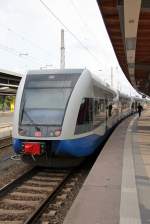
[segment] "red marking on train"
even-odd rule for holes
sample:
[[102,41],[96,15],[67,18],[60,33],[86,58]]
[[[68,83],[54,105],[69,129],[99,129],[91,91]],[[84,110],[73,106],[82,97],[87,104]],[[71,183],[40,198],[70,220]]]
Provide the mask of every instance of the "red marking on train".
[[40,155],[41,153],[41,147],[39,143],[25,143],[24,146],[24,152],[25,154],[36,155]]

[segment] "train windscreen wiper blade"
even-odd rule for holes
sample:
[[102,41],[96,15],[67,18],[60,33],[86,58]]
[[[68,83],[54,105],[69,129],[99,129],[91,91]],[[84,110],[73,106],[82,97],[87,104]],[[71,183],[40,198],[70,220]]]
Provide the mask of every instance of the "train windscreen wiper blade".
[[30,121],[33,126],[34,124],[34,128],[35,127],[37,131],[41,131],[40,130],[39,126],[38,128],[34,121],[30,116],[26,110],[24,109],[23,111],[26,115]]

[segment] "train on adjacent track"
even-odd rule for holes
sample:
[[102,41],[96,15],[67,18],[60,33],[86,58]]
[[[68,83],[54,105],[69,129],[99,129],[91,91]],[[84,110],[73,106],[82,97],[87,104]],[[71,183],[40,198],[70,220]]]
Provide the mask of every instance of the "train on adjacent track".
[[13,143],[14,151],[22,157],[23,161],[29,163],[49,166],[61,163],[73,165],[73,161],[83,160],[82,159],[93,154],[109,132],[121,119],[136,111],[137,102],[139,99],[134,99],[119,92],[114,91],[109,85],[101,81],[100,77],[86,69],[59,69],[53,70],[30,70],[22,79],[17,93],[14,117],[13,138]]

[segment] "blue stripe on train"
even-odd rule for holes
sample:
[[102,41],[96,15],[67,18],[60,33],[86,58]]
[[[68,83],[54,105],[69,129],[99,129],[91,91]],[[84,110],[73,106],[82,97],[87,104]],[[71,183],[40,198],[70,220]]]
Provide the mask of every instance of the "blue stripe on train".
[[22,147],[22,140],[14,138],[13,137],[12,141],[14,152],[18,154],[21,153]]
[[69,140],[63,140],[53,141],[52,144],[52,151],[57,155],[68,155],[78,157],[82,157],[91,155],[96,149],[103,139],[103,136],[95,135],[91,135],[89,136],[88,136],[81,138]]
[[[103,141],[104,137],[104,136],[95,135],[91,135],[89,136],[88,136],[81,138],[69,140],[56,140],[52,141],[52,150],[55,155],[67,155],[71,156],[80,157],[88,156],[94,153],[94,152],[100,143]],[[21,154],[22,146],[22,140],[18,139],[13,139],[13,146],[15,153],[19,154],[20,152]]]

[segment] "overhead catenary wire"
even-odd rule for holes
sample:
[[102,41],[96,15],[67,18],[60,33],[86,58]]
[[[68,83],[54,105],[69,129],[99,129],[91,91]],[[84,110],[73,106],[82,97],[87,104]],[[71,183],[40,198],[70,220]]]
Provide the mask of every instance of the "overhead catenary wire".
[[56,14],[51,10],[43,0],[39,0],[42,4],[53,17],[67,30],[73,37],[77,42],[79,42],[82,47],[94,58],[97,62],[102,64],[102,62],[91,52],[87,46],[83,44],[81,40],[68,28]]
[[[87,33],[89,37],[88,39],[90,39],[94,41],[94,43],[96,39],[97,40],[99,41],[99,39],[93,31],[93,30],[86,22],[82,15],[81,15],[79,10],[77,6],[77,0],[75,4],[74,0],[68,0],[71,5],[76,13],[76,14],[79,18],[80,20],[80,24],[82,24],[82,28],[83,26],[85,33],[86,31],[86,37],[85,37],[87,40]],[[83,33],[83,28],[82,30],[82,35]]]
[[92,30],[92,33],[90,29],[90,32],[89,31],[90,28],[89,27],[88,25],[80,14],[80,13],[76,5],[73,0],[69,0],[70,3],[73,7],[76,12],[77,15],[80,19],[81,23],[83,23],[84,28],[87,28],[84,30],[88,31],[92,38],[94,37],[94,39],[96,39],[96,35],[95,35]]
[[[20,56],[20,52],[17,50],[11,47],[9,47],[0,43],[0,50],[2,50],[12,54],[16,56],[17,57],[22,58],[20,59],[24,59],[24,58]],[[32,61],[36,61],[37,63],[37,59],[38,60],[38,64],[42,62],[40,61],[39,61],[40,60],[36,58],[34,57],[29,55],[29,56]]]
[[0,26],[7,30],[7,31],[12,33],[17,36],[22,40],[27,42],[31,45],[43,51],[43,53],[47,55],[48,56],[50,56],[50,53],[46,50],[40,46],[39,45],[28,38],[24,37],[23,35],[18,32],[17,32],[13,29],[9,27],[7,27],[3,24],[0,22]]
[[[19,59],[25,60],[25,58],[23,57],[21,57],[21,53],[20,51],[13,48],[0,43],[0,50],[2,50],[11,54],[16,55],[14,56],[21,58]],[[20,39],[28,41],[31,44],[39,48],[44,51],[44,49],[43,49],[39,46],[31,41],[32,40],[27,39],[22,35],[10,28],[5,26],[0,22],[0,26],[4,28],[9,32],[11,32],[20,37]],[[42,64],[41,61],[42,63],[43,59],[40,59],[30,55],[29,53],[28,56],[32,61],[33,61],[39,64],[39,63]],[[47,53],[48,56],[48,52],[44,52]]]

